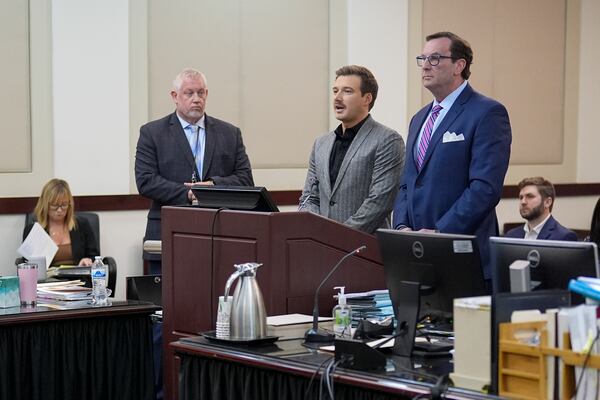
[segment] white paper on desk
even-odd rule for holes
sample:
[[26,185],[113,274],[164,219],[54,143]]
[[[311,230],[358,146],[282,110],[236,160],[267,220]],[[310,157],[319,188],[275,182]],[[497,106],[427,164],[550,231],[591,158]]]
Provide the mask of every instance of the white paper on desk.
[[42,228],[40,224],[36,222],[27,237],[17,251],[19,254],[28,259],[32,257],[45,257],[46,261],[46,267],[48,267],[53,259],[58,249],[58,247],[51,238],[46,231]]
[[[383,342],[386,342],[378,348],[384,349],[393,347],[396,339],[389,339],[389,337],[382,338],[367,342],[366,343],[369,347],[373,348]],[[319,350],[330,352],[335,352],[335,345],[331,345],[329,346],[325,346],[319,347]],[[424,343],[429,341],[424,337],[415,337],[415,343]],[[437,342],[437,339],[430,339],[431,342]]]
[[[591,342],[595,336],[596,332],[596,306],[588,305],[579,305],[579,306],[568,309],[569,323],[569,331],[571,339],[572,351],[581,352],[588,350],[586,348]],[[590,397],[596,391],[597,374],[594,369],[588,368],[583,373],[579,389],[576,396],[576,400],[584,400]],[[582,374],[582,367],[575,367],[576,382]]]
[[[273,316],[267,316],[267,325],[276,326],[283,326],[300,324],[311,323],[313,322],[313,315],[300,314],[297,313],[293,314],[289,314]],[[318,322],[330,321],[334,318],[331,317],[318,317]]]

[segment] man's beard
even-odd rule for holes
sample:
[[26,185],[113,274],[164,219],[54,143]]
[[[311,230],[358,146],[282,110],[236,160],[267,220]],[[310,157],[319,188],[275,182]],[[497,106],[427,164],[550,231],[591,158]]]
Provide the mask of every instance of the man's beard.
[[528,221],[530,221],[534,220],[538,218],[542,215],[544,210],[544,206],[543,201],[540,205],[532,209],[531,210],[528,215],[523,215],[523,213],[521,210],[521,216]]

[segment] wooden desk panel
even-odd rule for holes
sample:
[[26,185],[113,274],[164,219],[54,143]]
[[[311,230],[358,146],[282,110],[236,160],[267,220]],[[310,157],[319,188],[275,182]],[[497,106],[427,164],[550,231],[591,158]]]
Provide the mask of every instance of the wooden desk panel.
[[176,399],[177,368],[175,359],[168,343],[208,330],[215,330],[218,296],[223,294],[226,280],[233,271],[233,263],[254,262],[264,263],[256,275],[263,295],[268,315],[277,315],[297,312],[310,314],[315,290],[321,281],[343,255],[363,245],[367,245],[367,250],[348,260],[332,277],[322,290],[319,299],[322,315],[328,315],[334,303],[332,286],[345,285],[347,292],[385,288],[384,272],[376,238],[331,220],[306,212],[261,213],[238,211],[204,209],[192,207],[162,207],[162,260],[163,280],[165,379],[165,395],[167,399]]

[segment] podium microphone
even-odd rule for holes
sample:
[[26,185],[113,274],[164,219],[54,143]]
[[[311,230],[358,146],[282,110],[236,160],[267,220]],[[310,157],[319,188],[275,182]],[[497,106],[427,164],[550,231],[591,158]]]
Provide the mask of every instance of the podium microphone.
[[321,288],[330,277],[346,259],[365,250],[367,246],[363,245],[342,257],[329,273],[322,281],[315,292],[313,312],[313,327],[307,331],[305,335],[305,342],[311,343],[320,342],[332,342],[334,339],[334,335],[318,329],[318,319],[319,315],[318,300],[318,295]]

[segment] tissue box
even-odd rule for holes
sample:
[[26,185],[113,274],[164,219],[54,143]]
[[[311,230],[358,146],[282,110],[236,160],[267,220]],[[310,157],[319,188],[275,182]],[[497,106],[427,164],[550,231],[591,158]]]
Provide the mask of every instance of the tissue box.
[[19,285],[19,280],[17,276],[5,276],[0,278],[0,308],[18,307],[20,306]]

